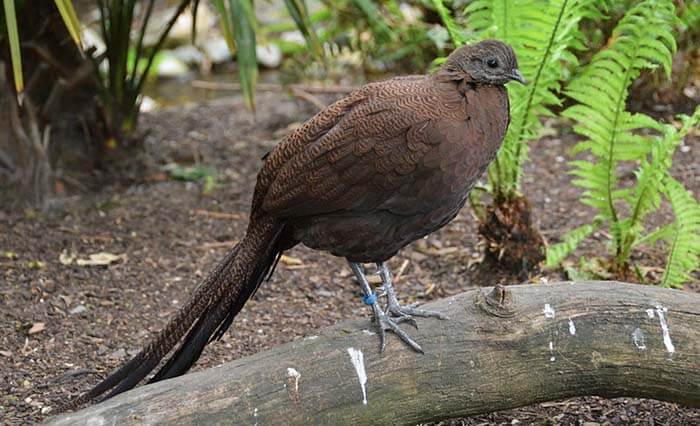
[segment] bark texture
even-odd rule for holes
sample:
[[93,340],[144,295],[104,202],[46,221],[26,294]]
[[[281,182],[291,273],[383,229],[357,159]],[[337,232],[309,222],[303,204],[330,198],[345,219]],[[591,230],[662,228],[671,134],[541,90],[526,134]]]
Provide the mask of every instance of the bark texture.
[[376,336],[369,335],[369,320],[348,321],[328,330],[216,368],[141,387],[84,410],[54,418],[50,425],[171,423],[180,424],[410,424],[495,411],[569,397],[586,395],[643,397],[676,402],[692,407],[700,407],[700,294],[615,282],[558,283],[477,289],[425,305],[448,316],[451,320],[418,319],[419,330],[414,335],[426,351],[423,356],[407,349],[395,336],[391,336],[385,354],[378,354]]

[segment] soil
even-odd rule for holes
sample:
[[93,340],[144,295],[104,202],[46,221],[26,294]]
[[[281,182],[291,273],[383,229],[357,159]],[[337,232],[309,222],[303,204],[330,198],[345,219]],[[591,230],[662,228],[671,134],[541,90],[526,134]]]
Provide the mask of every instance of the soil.
[[[315,112],[307,103],[275,94],[260,94],[255,120],[237,97],[203,105],[167,110],[142,116],[141,128],[148,133],[145,140],[147,165],[134,183],[103,187],[98,193],[64,198],[48,214],[28,210],[0,212],[0,417],[5,424],[36,423],[50,416],[58,404],[88,388],[138,350],[186,300],[191,289],[243,233],[259,159],[286,131]],[[290,251],[272,278],[246,306],[224,338],[208,346],[194,370],[205,369],[310,334],[344,319],[369,318],[359,290],[344,260],[298,246]],[[390,262],[395,271],[402,271],[397,281],[403,302],[422,302],[455,294],[476,286],[519,281],[479,264],[482,252],[472,211],[466,207],[452,223],[434,234],[407,247]],[[587,397],[547,403],[471,418],[446,421],[442,424],[700,424],[700,411],[653,400]],[[523,191],[532,203],[534,221],[550,242],[591,218],[591,211],[579,203],[580,191],[571,186],[566,163],[574,139],[566,125],[552,125],[552,134],[533,145],[525,174]],[[700,195],[700,137],[688,140],[674,162],[673,174]],[[165,166],[174,163],[182,165],[201,164],[216,170],[216,186],[204,195],[204,183],[170,179]],[[664,260],[662,249],[654,248],[634,254],[649,282],[658,279]],[[579,256],[599,254],[608,238],[601,230],[578,250]],[[108,266],[81,266],[75,263],[99,252],[111,253]],[[566,279],[560,269],[529,277],[531,282]],[[700,291],[700,280],[696,274],[686,291]],[[669,220],[669,211],[662,210],[654,219]]]

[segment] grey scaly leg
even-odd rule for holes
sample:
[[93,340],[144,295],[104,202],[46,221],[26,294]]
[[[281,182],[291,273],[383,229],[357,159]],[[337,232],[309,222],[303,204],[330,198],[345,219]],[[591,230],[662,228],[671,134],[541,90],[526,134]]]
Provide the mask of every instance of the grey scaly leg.
[[360,284],[365,297],[363,301],[371,307],[380,338],[380,352],[384,351],[386,344],[386,330],[391,330],[402,340],[417,352],[423,353],[422,348],[404,331],[398,325],[403,322],[411,322],[414,320],[408,316],[399,317],[394,319],[387,315],[379,306],[376,295],[372,290],[366,278],[363,266],[358,263],[350,262],[351,268]]
[[400,318],[404,318],[408,317],[412,320],[411,316],[426,317],[432,317],[444,320],[449,319],[438,312],[418,309],[411,306],[405,307],[400,306],[393,287],[391,274],[385,262],[376,263],[383,283],[383,287],[386,293],[388,304],[388,312],[394,316]]

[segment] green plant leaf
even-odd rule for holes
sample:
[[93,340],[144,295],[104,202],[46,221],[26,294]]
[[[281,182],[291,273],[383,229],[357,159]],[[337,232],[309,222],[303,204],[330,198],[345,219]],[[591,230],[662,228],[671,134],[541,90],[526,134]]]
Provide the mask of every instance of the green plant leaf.
[[441,19],[452,41],[456,47],[463,45],[466,41],[459,29],[452,18],[449,10],[445,6],[442,0],[432,0],[432,3]]
[[216,9],[219,15],[219,19],[220,27],[223,36],[232,55],[235,55],[236,51],[235,41],[234,39],[229,17],[229,13],[224,0],[213,0]]
[[229,0],[229,9],[235,43],[237,49],[236,56],[243,93],[248,107],[255,110],[255,87],[257,80],[258,73],[256,53],[256,18],[251,0]]
[[55,0],[56,6],[71,37],[78,47],[82,49],[81,34],[81,25],[71,0]]
[[686,190],[681,183],[667,174],[664,184],[665,192],[671,203],[675,218],[674,232],[670,238],[670,247],[665,271],[660,284],[665,287],[681,287],[683,283],[689,280],[691,271],[698,269],[700,265],[700,205],[690,192]]
[[528,81],[528,85],[509,84],[508,89],[511,108],[511,121],[505,139],[496,159],[489,168],[489,179],[496,199],[513,199],[518,193],[524,163],[527,159],[528,142],[538,138],[542,132],[541,117],[554,115],[548,108],[561,104],[559,97],[560,81],[565,77],[567,68],[577,66],[577,59],[570,51],[578,45],[583,37],[578,27],[584,17],[600,15],[598,8],[603,8],[606,2],[590,0],[474,0],[465,9],[466,18],[480,38],[497,38],[510,44],[516,53],[520,70]]
[[372,0],[350,0],[365,16],[369,24],[379,43],[383,43],[393,39],[394,38],[394,34],[386,23],[377,5]]
[[3,0],[6,25],[7,26],[8,40],[10,47],[11,59],[13,71],[13,76],[15,83],[15,87],[17,94],[19,103],[22,104],[22,93],[24,89],[24,85],[21,54],[15,7],[15,0]]
[[[637,3],[627,11],[614,30],[609,44],[593,56],[590,62],[564,90],[577,104],[565,110],[561,115],[574,121],[574,131],[585,138],[572,149],[576,153],[588,151],[594,159],[572,161],[573,184],[584,189],[582,202],[595,208],[598,218],[608,221],[612,238],[614,269],[621,270],[627,266],[631,249],[643,230],[642,221],[648,213],[658,207],[661,175],[668,165],[669,149],[658,143],[670,143],[648,135],[650,131],[665,132],[665,127],[644,114],[632,114],[625,110],[629,87],[642,70],[660,66],[668,71],[676,45],[672,34],[675,17],[673,2],[669,0],[645,0]],[[618,165],[624,161],[634,161],[641,164],[637,174],[637,185],[633,188],[621,188],[617,176]],[[628,208],[621,208],[624,201]],[[651,160],[646,159],[651,152]]]
[[598,227],[591,224],[587,224],[566,233],[562,239],[562,242],[548,247],[546,253],[546,266],[550,268],[557,267],[569,254],[575,250],[577,246],[591,234]]
[[298,29],[303,35],[306,41],[309,50],[317,57],[321,57],[323,53],[322,47],[314,30],[310,19],[308,13],[305,0],[285,0],[285,4]]

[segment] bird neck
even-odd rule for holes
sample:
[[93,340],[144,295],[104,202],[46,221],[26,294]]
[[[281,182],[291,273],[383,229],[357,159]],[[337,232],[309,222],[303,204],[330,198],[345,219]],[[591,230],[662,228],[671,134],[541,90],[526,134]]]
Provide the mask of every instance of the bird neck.
[[458,70],[444,66],[432,74],[432,78],[437,82],[449,87],[455,89],[463,95],[468,91],[474,90],[479,83],[475,81],[472,77],[461,70]]
[[473,80],[470,75],[469,75],[462,70],[450,66],[446,63],[436,71],[432,75],[432,77],[439,81],[444,82],[451,82],[462,81],[473,82]]

